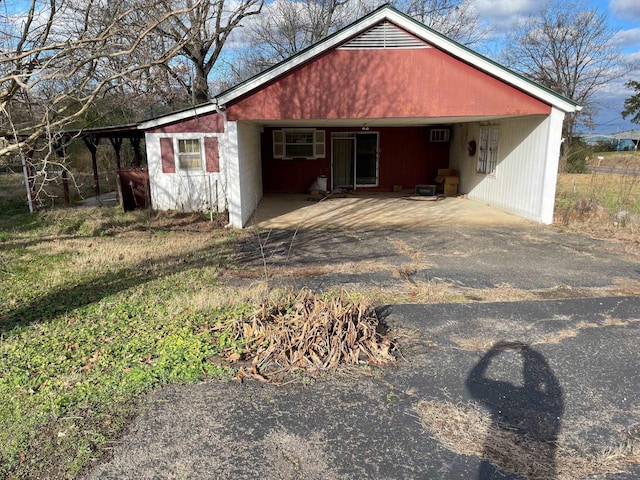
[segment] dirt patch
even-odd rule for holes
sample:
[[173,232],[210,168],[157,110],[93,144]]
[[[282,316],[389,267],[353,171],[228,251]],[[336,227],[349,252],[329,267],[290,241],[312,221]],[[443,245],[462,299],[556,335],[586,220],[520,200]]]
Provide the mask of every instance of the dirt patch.
[[326,443],[326,439],[322,438],[317,434],[312,433],[310,437],[306,438],[284,431],[268,433],[263,442],[268,460],[273,471],[278,472],[279,479],[286,480],[306,479],[311,480],[323,480],[327,478],[337,478],[336,472],[331,468],[330,461],[324,450]]

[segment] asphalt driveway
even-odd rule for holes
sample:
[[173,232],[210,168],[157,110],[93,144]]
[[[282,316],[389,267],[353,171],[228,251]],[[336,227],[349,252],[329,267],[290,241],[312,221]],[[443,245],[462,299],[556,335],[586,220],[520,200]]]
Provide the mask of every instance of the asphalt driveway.
[[507,284],[513,287],[530,290],[555,288],[561,286],[574,288],[607,286],[622,281],[640,281],[640,256],[621,256],[616,250],[616,245],[607,241],[559,231],[555,228],[526,224],[514,226],[435,225],[423,228],[378,228],[276,230],[252,229],[239,245],[234,261],[243,271],[242,279],[247,279],[247,270],[253,269],[256,279],[263,275],[263,257],[266,262],[269,273],[276,282],[298,286],[305,285],[315,288],[326,288],[332,286],[363,286],[375,284],[383,288],[391,288],[407,281],[423,281],[446,282],[461,288],[489,288]]
[[[403,356],[395,367],[366,375],[353,371],[333,375],[306,385],[300,380],[282,388],[250,381],[243,384],[218,382],[163,388],[149,397],[129,434],[119,441],[113,459],[97,467],[87,478],[317,479],[360,478],[390,479],[585,478],[580,472],[599,474],[588,478],[633,479],[640,477],[637,455],[615,462],[605,452],[640,443],[640,300],[636,297],[483,304],[391,306],[380,312],[395,332],[403,337]],[[506,468],[544,469],[545,477],[504,475],[479,457],[495,444],[500,444],[502,435],[512,435],[516,446],[519,438],[529,437],[534,446],[554,445],[530,466],[517,448],[491,461]],[[514,342],[529,353],[520,355],[510,348],[499,349],[490,362],[486,355],[499,340]],[[488,397],[478,393],[486,382],[493,382]],[[486,362],[487,371],[481,380],[477,372]],[[483,425],[474,437],[474,421]],[[553,387],[536,386],[536,378]]]
[[640,280],[640,267],[635,256],[622,256],[607,242],[533,225],[456,226],[450,225],[415,229],[253,230],[240,241],[233,261],[237,267],[224,280],[229,283],[259,280],[266,260],[271,283],[318,288],[337,286],[356,288],[377,285],[381,290],[401,288],[422,281],[447,283],[458,289],[492,288],[507,284],[526,291],[568,293],[563,299],[541,294],[539,300],[497,303],[464,302],[433,305],[389,305],[378,310],[401,346],[397,364],[383,370],[353,369],[313,380],[302,377],[283,387],[256,383],[212,382],[162,388],[147,398],[128,435],[116,442],[113,458],[95,467],[86,478],[351,479],[355,478],[398,479],[579,478],[640,479],[640,297],[635,295],[611,297],[595,296],[592,289],[628,282],[633,290]]

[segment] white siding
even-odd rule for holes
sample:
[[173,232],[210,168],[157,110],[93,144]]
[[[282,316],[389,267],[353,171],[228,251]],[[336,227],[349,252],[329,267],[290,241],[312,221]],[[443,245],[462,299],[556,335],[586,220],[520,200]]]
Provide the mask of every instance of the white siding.
[[228,166],[227,174],[229,189],[229,221],[232,226],[241,228],[245,226],[254,212],[263,194],[262,182],[260,134],[260,126],[246,122],[227,122],[226,127],[228,138],[227,150]]
[[553,211],[563,113],[553,108],[551,116],[539,116],[500,120],[491,122],[491,128],[498,126],[500,133],[497,165],[495,175],[486,175],[477,173],[478,152],[471,158],[467,152],[468,141],[475,140],[478,144],[481,123],[462,124],[455,127],[451,149],[451,166],[460,170],[460,182],[459,191],[473,198],[541,223],[551,223],[553,219]]
[[[225,169],[224,146],[224,134],[209,134],[195,133],[165,134],[147,133],[145,136],[152,207],[158,210],[203,211],[226,211],[225,179],[221,172]],[[176,166],[176,173],[163,173],[160,142],[160,138],[170,138],[174,136],[180,138],[185,138],[201,139],[205,137],[218,137],[219,147],[219,172],[206,172],[204,168],[200,171],[182,171]],[[175,158],[177,163],[177,152]]]

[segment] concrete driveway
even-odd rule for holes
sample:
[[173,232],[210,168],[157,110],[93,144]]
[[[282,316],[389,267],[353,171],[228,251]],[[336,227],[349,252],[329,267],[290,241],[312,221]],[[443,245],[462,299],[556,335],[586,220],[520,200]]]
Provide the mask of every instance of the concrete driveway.
[[322,200],[318,197],[298,194],[265,195],[248,225],[264,229],[270,229],[375,228],[417,228],[442,225],[523,225],[530,222],[514,215],[464,197],[423,197],[397,193],[354,193],[343,196],[333,195]]

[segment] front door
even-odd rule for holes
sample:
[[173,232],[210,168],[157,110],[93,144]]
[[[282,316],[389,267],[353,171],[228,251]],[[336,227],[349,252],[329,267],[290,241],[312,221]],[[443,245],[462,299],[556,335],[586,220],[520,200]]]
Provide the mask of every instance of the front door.
[[372,187],[378,185],[378,132],[359,133],[345,132],[332,133],[332,188],[346,188],[355,189],[359,187]]

